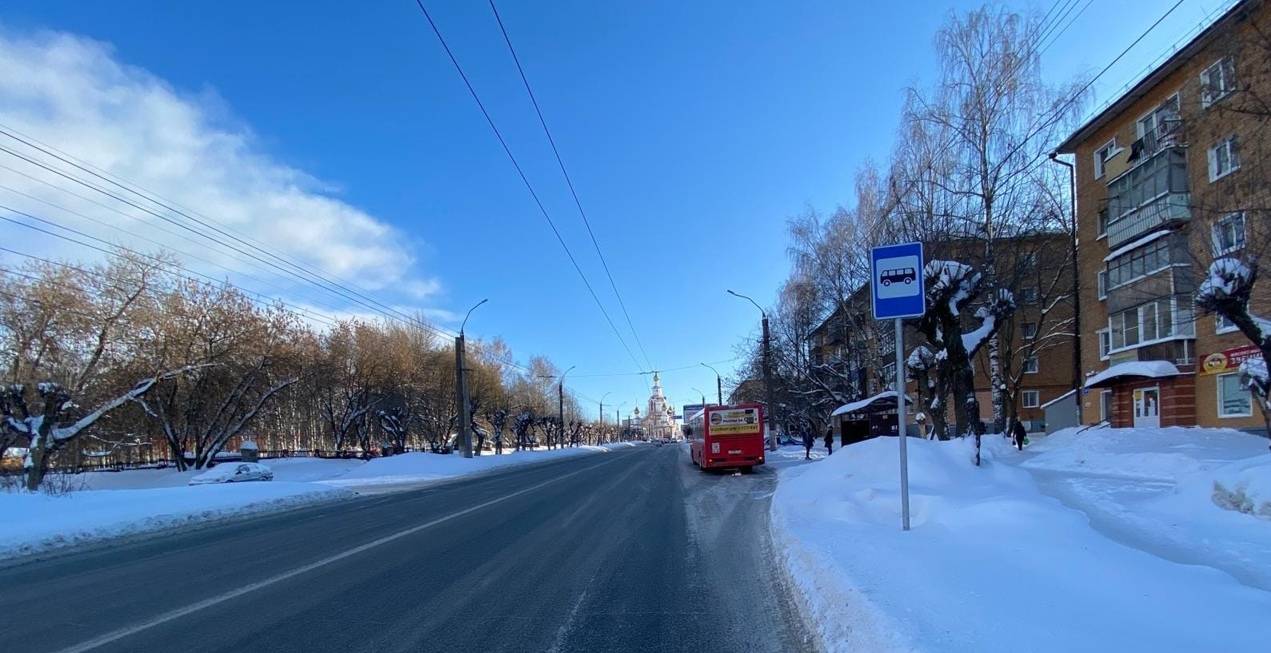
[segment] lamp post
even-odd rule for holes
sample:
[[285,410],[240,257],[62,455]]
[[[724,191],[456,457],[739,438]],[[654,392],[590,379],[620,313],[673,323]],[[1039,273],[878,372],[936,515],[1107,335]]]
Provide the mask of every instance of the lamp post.
[[762,360],[767,410],[767,425],[769,437],[769,451],[777,451],[777,438],[775,426],[776,422],[775,417],[776,405],[773,399],[773,388],[771,376],[769,320],[765,310],[750,297],[737,293],[731,290],[726,291],[733,296],[747,300],[760,311],[762,318],[763,356]]
[[705,363],[700,363],[700,365],[709,369],[715,374],[717,383],[717,405],[723,405],[722,396],[722,384],[721,377],[718,371],[710,365]]
[[700,389],[691,386],[691,389],[699,393],[700,400],[702,405],[705,406],[706,404],[704,393]]
[[468,310],[461,324],[461,328],[455,342],[456,360],[456,396],[460,427],[460,441],[464,458],[473,458],[470,424],[471,419],[469,401],[466,381],[465,358],[465,331],[466,323],[472,312],[477,308],[489,300],[483,299]]

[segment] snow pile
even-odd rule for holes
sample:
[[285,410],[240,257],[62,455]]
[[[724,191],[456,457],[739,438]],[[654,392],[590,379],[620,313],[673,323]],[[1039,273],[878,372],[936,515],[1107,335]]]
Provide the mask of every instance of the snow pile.
[[1099,475],[1113,477],[1176,482],[1184,476],[1212,470],[1228,462],[1266,453],[1267,440],[1237,430],[1179,427],[1148,429],[1086,429],[1081,426],[1061,430],[1039,441],[1030,448],[1033,457],[1022,464],[1025,468]]
[[829,650],[907,651],[1262,650],[1271,638],[1271,593],[1251,588],[1212,568],[1178,564],[1114,541],[1092,529],[1086,516],[1042,494],[1030,473],[1014,464],[1026,455],[1013,452],[1001,438],[985,438],[984,466],[975,468],[973,442],[909,440],[912,532],[900,530],[897,439],[878,438],[850,446],[817,463],[784,469],[772,505],[774,535],[806,611]]
[[188,526],[213,520],[350,497],[352,493],[346,490],[305,483],[270,482],[219,484],[188,487],[127,490],[94,490],[74,492],[59,496],[21,492],[0,492],[0,559],[144,532]]
[[1228,297],[1243,289],[1247,289],[1252,276],[1252,271],[1241,261],[1235,258],[1225,257],[1214,260],[1208,269],[1207,276],[1198,289],[1198,298],[1207,298],[1211,297],[1220,299]]
[[633,445],[629,442],[616,445],[584,446],[563,449],[515,452],[502,455],[481,455],[469,459],[458,455],[442,455],[427,453],[408,453],[382,458],[375,458],[337,478],[321,481],[325,484],[344,487],[424,483],[483,472],[503,467],[596,453],[606,453],[614,449]]
[[1179,484],[1177,493],[1181,496],[1208,496],[1217,507],[1271,520],[1271,453],[1222,466],[1209,473],[1197,474]]
[[299,457],[268,460],[268,467],[274,472],[274,481],[186,486],[191,479],[201,474],[231,474],[240,464],[221,464],[209,470],[144,469],[119,472],[90,472],[75,477],[86,489],[60,496],[0,491],[0,559],[127,535],[193,525],[200,522],[293,507],[312,502],[343,499],[355,496],[352,490],[396,485],[409,486],[483,472],[492,469],[637,446],[633,442],[546,451],[542,450],[476,457],[415,453],[365,461]]

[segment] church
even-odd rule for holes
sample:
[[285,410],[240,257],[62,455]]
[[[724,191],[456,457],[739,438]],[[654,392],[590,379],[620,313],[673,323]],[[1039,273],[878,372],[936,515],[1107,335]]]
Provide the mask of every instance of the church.
[[653,380],[652,393],[647,402],[647,411],[641,421],[641,425],[645,434],[651,439],[676,438],[677,434],[675,423],[675,413],[669,401],[664,395],[659,375],[656,371]]

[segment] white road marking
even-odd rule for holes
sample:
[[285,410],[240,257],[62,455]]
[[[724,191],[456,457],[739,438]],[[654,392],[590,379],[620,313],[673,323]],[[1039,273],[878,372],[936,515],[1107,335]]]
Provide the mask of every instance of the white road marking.
[[568,473],[500,497],[470,507],[372,541],[348,550],[274,576],[162,614],[149,620],[110,632],[100,636],[63,649],[58,653],[78,653],[91,650],[174,620],[328,565],[451,520],[530,492],[580,473],[608,464],[624,457],[610,458],[601,463]]

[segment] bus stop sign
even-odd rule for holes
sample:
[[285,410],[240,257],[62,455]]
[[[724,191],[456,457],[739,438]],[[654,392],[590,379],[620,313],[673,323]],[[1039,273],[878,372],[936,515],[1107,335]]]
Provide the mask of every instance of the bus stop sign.
[[919,317],[925,313],[925,288],[923,272],[924,262],[922,243],[915,242],[876,247],[871,249],[871,291],[874,316],[876,320]]

